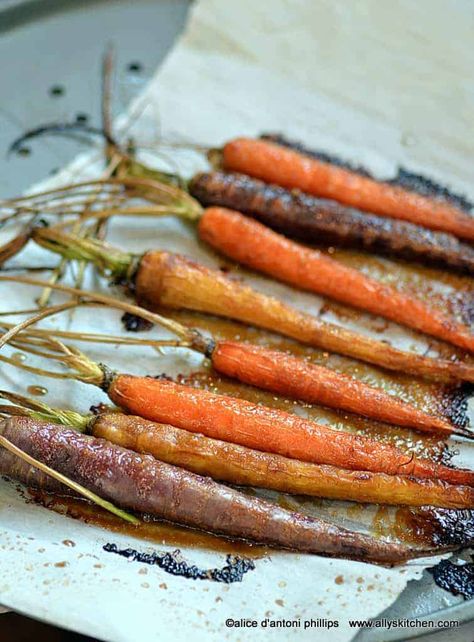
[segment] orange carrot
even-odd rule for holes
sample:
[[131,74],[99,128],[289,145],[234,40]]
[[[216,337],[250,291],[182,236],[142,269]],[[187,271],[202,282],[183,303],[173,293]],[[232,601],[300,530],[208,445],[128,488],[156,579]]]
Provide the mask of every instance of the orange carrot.
[[201,475],[232,484],[272,489],[282,492],[351,501],[378,503],[391,505],[434,506],[445,508],[472,508],[474,504],[474,487],[457,486],[435,479],[418,479],[406,476],[395,476],[364,471],[351,471],[326,465],[318,465],[255,450],[190,432],[170,425],[152,422],[136,416],[119,413],[108,413],[93,418],[89,425],[89,430],[92,435],[128,449],[153,455],[157,459],[166,463],[181,467]]
[[312,364],[282,352],[235,341],[218,341],[211,355],[212,365],[218,372],[251,385],[306,402],[320,404],[333,408],[348,411],[388,423],[412,428],[425,432],[451,434],[456,430],[448,420],[430,415],[388,394],[382,390],[365,384],[357,380],[324,367]]
[[141,259],[136,274],[133,288],[139,302],[151,306],[163,306],[175,309],[193,310],[236,320],[282,334],[303,343],[348,356],[392,370],[445,382],[460,380],[474,382],[474,366],[458,361],[431,358],[418,354],[399,350],[389,345],[337,325],[326,322],[315,316],[303,312],[252,288],[239,280],[231,279],[218,270],[210,269],[181,255],[160,251],[148,251]]
[[300,245],[271,230],[255,220],[250,219],[235,211],[217,207],[207,208],[199,223],[199,236],[227,256],[250,267],[301,289],[324,295],[355,307],[381,316],[455,345],[474,353],[474,336],[467,327],[428,307],[418,300],[366,276],[361,272],[346,266],[317,250]]
[[411,457],[396,447],[378,442],[372,439],[335,430],[291,414],[235,398],[221,395],[168,381],[119,374],[109,378],[103,385],[112,400],[128,412],[150,420],[165,423],[214,438],[312,463],[328,464],[348,469],[387,473],[391,475],[407,475],[423,478],[433,478],[461,485],[474,485],[474,471],[452,468],[421,458]]
[[198,311],[236,320],[282,334],[303,343],[365,361],[388,369],[443,382],[469,381],[474,383],[474,365],[461,361],[427,357],[422,355],[397,349],[387,344],[332,323],[327,323],[316,316],[310,315],[250,287],[243,282],[224,275],[221,270],[208,268],[184,256],[163,251],[148,251],[138,261],[131,255],[94,240],[81,238],[50,228],[35,229],[34,239],[41,245],[66,257],[84,261],[93,261],[100,271],[104,271],[118,282],[130,285],[130,289],[140,303],[151,307],[156,306]]
[[288,188],[295,188],[316,196],[326,197],[357,208],[385,216],[410,221],[428,228],[448,232],[466,240],[474,241],[474,218],[443,199],[430,198],[397,186],[388,184],[304,154],[299,151],[265,140],[239,138],[226,144],[223,149],[223,169],[243,173],[256,178]]

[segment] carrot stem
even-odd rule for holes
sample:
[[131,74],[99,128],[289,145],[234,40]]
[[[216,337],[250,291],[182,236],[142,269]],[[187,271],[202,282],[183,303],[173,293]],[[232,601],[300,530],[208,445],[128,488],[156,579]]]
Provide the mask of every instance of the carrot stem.
[[0,348],[10,341],[15,335],[41,320],[48,317],[73,308],[80,304],[76,301],[70,301],[63,304],[46,308],[36,313],[36,314],[22,322],[14,326],[1,336],[0,337]]
[[[48,284],[52,289],[78,297],[82,301],[91,301],[104,304],[140,317],[161,326],[187,341],[198,344],[201,339],[196,333],[171,319],[149,311],[135,305],[99,293],[87,291],[71,287],[55,283],[57,284]],[[0,275],[0,281],[21,283],[23,284],[41,287],[46,286],[45,282],[40,280],[22,276],[14,276]]]

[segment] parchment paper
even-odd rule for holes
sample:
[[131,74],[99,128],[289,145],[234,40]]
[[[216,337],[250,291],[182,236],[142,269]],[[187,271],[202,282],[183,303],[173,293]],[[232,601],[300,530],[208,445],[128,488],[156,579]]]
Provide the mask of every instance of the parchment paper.
[[[379,175],[390,175],[400,161],[469,193],[472,167],[468,163],[472,145],[465,133],[472,115],[473,97],[462,86],[474,69],[473,49],[461,47],[468,41],[468,4],[451,3],[450,18],[458,36],[449,39],[443,3],[379,2],[364,0],[352,3],[312,2],[276,0],[272,2],[204,0],[195,4],[186,32],[146,90],[120,122],[121,130],[149,145],[160,139],[218,145],[230,137],[276,130],[366,164]],[[104,553],[101,548],[108,540],[145,550],[167,549],[106,532],[59,516],[26,502],[11,484],[0,483],[0,601],[8,606],[106,640],[203,640],[316,639],[344,642],[356,633],[347,620],[373,617],[396,599],[408,580],[420,576],[423,562],[391,570],[360,563],[276,552],[269,558],[256,561],[257,570],[246,575],[242,583],[228,586],[173,577],[149,566],[144,576],[141,565]],[[212,264],[216,258],[196,242],[192,229],[172,219],[158,221],[115,221],[109,241],[139,252],[153,246],[180,251]],[[183,354],[157,358],[150,351],[126,348],[104,350],[91,346],[86,351],[98,360],[113,361],[114,367],[138,373],[195,367],[199,361]],[[90,404],[107,400],[101,392],[85,385],[59,383],[49,386],[48,402],[86,411]],[[106,327],[120,333],[117,314],[89,311],[49,323],[101,332]],[[253,283],[305,309],[317,310],[318,299],[256,277]],[[226,619],[301,620],[300,628],[227,628]],[[1,309],[26,307],[37,293],[33,288],[2,287]],[[164,157],[186,174],[207,165],[199,154],[173,150]],[[2,387],[24,391],[27,384],[45,382],[2,365]],[[90,157],[80,157],[58,180],[94,174],[99,170]],[[224,560],[220,554],[183,550],[187,559],[203,566],[215,566]],[[327,629],[304,628],[305,619],[338,620],[338,627]],[[28,248],[28,263],[43,261],[46,254],[37,248]],[[395,343],[413,342],[409,331],[393,334]],[[105,287],[89,273],[87,287]],[[158,162],[155,154],[143,154],[148,162]],[[429,24],[421,20],[429,9]]]

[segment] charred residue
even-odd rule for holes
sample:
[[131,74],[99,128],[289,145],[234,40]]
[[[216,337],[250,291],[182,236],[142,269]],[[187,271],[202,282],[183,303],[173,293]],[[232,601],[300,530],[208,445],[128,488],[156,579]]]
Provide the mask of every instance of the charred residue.
[[398,536],[406,541],[443,548],[462,548],[472,546],[474,542],[474,511],[466,509],[447,509],[430,507],[414,508],[405,507],[397,510],[395,531]]
[[229,584],[242,581],[244,575],[248,572],[255,569],[255,564],[253,560],[231,555],[226,555],[226,563],[222,568],[201,569],[195,565],[189,563],[182,559],[179,548],[172,553],[143,553],[131,548],[123,549],[119,549],[116,544],[109,543],[103,546],[104,551],[116,554],[130,560],[150,565],[157,566],[169,574],[195,580],[207,580]]
[[447,389],[440,399],[440,411],[451,421],[454,426],[461,428],[467,428],[469,425],[468,404],[469,400],[474,394],[474,385],[470,383],[464,383],[454,388]]
[[460,595],[466,599],[470,599],[474,597],[474,556],[470,556],[473,562],[460,563],[456,563],[450,560],[443,560],[436,565],[428,570],[433,577],[436,584],[443,589],[448,591],[454,595]]
[[451,202],[461,209],[468,212],[472,209],[473,205],[465,196],[456,193],[446,186],[424,176],[416,173],[411,172],[400,166],[398,170],[397,176],[386,182],[397,185],[426,196],[437,197]]
[[153,327],[153,323],[141,317],[128,312],[125,312],[121,318],[121,321],[125,329],[130,332],[138,332],[149,331]]

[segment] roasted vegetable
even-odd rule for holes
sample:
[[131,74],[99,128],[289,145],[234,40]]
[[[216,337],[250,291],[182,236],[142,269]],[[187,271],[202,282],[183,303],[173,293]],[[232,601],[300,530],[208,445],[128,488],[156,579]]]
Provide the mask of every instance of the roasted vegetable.
[[389,183],[376,181],[372,178],[329,162],[325,162],[296,150],[265,140],[240,138],[229,142],[224,146],[222,152],[224,169],[245,174],[287,188],[295,188],[314,195],[332,199],[363,210],[389,217],[406,220],[431,229],[447,232],[467,241],[474,241],[474,218],[445,199],[428,197]]
[[216,171],[197,175],[190,183],[190,193],[206,206],[215,205],[237,210],[253,217],[275,230],[297,240],[354,248],[398,258],[412,260],[422,263],[474,275],[474,249],[467,243],[463,243],[451,234],[433,231],[412,223],[388,218],[360,211],[330,200],[318,198],[295,190],[289,190],[243,175]]
[[[233,537],[243,538],[274,546],[312,553],[321,553],[382,563],[396,563],[421,554],[421,551],[340,528],[318,519],[291,512],[265,501],[251,497],[209,479],[159,461],[148,455],[141,455],[108,442],[56,425],[28,418],[15,417],[1,422],[0,431],[7,439],[38,460],[76,481],[95,493],[127,509],[151,514],[169,521]],[[59,489],[42,475],[32,474],[29,465],[19,463],[7,450],[0,450],[0,473],[49,489]]]

